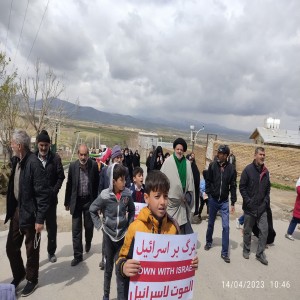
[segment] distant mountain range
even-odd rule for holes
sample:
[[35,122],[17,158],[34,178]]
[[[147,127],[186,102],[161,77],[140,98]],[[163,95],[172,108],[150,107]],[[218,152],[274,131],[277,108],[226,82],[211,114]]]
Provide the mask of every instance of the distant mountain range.
[[[195,130],[198,130],[204,126],[205,129],[200,134],[212,133],[210,134],[216,134],[224,139],[235,141],[249,142],[250,132],[246,132],[237,130],[230,129],[220,125],[211,123],[200,123],[199,121],[191,120],[177,120],[172,121],[154,117],[145,117],[142,119],[138,117],[100,111],[88,106],[78,106],[70,102],[58,99],[53,100],[53,107],[63,107],[65,111],[74,112],[70,117],[72,119],[93,122],[97,122],[108,125],[114,125],[124,127],[130,127],[148,131],[153,131],[161,129],[170,130],[175,129],[189,132],[191,124],[195,126]],[[37,102],[37,107],[40,105]]]

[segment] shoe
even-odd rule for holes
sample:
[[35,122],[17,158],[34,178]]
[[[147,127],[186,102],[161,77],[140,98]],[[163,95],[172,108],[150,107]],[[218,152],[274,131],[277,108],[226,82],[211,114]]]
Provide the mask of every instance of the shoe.
[[257,255],[256,254],[256,259],[262,263],[262,264],[267,265],[268,265],[268,262],[264,254],[263,254],[259,256]]
[[100,260],[99,267],[101,270],[104,270],[105,266],[105,264],[103,260],[101,262]]
[[91,242],[86,242],[85,249],[85,250],[87,254],[90,250],[91,248]]
[[20,279],[13,279],[11,283],[11,284],[15,286],[15,288],[17,288],[21,282],[25,279],[26,275],[25,273]]
[[107,297],[103,296],[103,300],[109,300],[109,297]]
[[249,259],[249,253],[245,252],[243,252],[243,256],[245,259]]
[[227,263],[230,263],[230,258],[227,256],[221,254],[221,258]]
[[294,239],[292,235],[286,234],[285,233],[285,237],[290,240],[293,241],[294,241]]
[[58,260],[57,259],[55,255],[55,254],[50,255],[52,254],[48,254],[48,256],[49,262],[54,263]]
[[23,290],[22,289],[21,295],[22,297],[26,297],[32,294],[38,286],[38,282],[35,282],[27,281],[27,283]]
[[201,222],[201,221],[198,216],[195,215],[195,217],[194,215],[191,221],[191,224],[200,224]]
[[212,248],[212,245],[210,243],[206,243],[205,247],[203,248],[207,251],[211,249],[209,248]]
[[239,218],[236,218],[236,228],[238,229],[242,228],[240,226]]
[[81,258],[74,258],[71,262],[71,266],[75,266],[79,264],[81,262],[82,262],[83,259]]

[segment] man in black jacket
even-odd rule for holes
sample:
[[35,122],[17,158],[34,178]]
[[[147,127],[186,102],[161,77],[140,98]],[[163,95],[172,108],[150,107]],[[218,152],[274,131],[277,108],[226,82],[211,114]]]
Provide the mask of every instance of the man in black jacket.
[[38,151],[36,151],[36,155],[42,163],[46,171],[49,187],[50,185],[51,193],[49,207],[46,216],[46,227],[48,235],[48,244],[47,248],[49,261],[53,263],[57,261],[55,253],[57,246],[57,208],[58,198],[57,196],[60,189],[65,178],[64,172],[62,164],[61,159],[58,154],[50,152],[50,138],[46,130],[42,130],[40,134],[37,137],[37,141]]
[[230,191],[231,197],[231,211],[233,214],[235,210],[234,206],[237,199],[236,194],[236,171],[232,164],[228,163],[227,158],[230,152],[228,145],[220,145],[218,149],[217,160],[212,162],[209,166],[206,181],[206,193],[209,197],[208,201],[209,205],[209,218],[206,236],[206,244],[204,249],[209,250],[212,246],[212,238],[215,220],[217,213],[220,209],[222,220],[222,225],[223,229],[222,234],[222,246],[221,257],[226,263],[230,263],[230,259],[228,254],[229,244],[229,204],[228,197]]
[[85,237],[86,246],[85,244],[85,250],[87,253],[90,251],[93,234],[93,223],[89,211],[90,204],[97,198],[99,178],[98,166],[96,162],[89,158],[89,153],[86,145],[83,144],[78,147],[78,160],[70,164],[68,174],[68,178],[66,186],[65,203],[64,203],[66,210],[70,210],[72,217],[72,236],[73,242],[74,258],[71,263],[71,266],[75,266],[80,263],[83,259],[82,230],[82,215],[84,219]]
[[[11,145],[14,157],[12,159],[12,172],[9,181],[7,197],[7,213],[5,223],[10,220],[9,230],[7,239],[6,250],[13,275],[13,279],[12,283],[16,288],[26,276],[27,283],[20,295],[27,296],[34,292],[38,284],[39,256],[41,232],[44,226],[45,215],[48,209],[50,192],[47,182],[45,171],[41,163],[35,154],[30,151],[30,138],[26,132],[21,130],[16,130],[12,137]],[[25,270],[20,250],[25,236],[25,242],[27,261]]]
[[257,147],[255,150],[254,161],[244,169],[241,175],[239,188],[243,199],[243,208],[245,217],[244,224],[244,234],[243,239],[244,243],[243,250],[243,257],[248,260],[249,258],[251,243],[251,235],[253,226],[256,224],[259,229],[260,235],[259,233],[258,245],[256,253],[256,257],[263,265],[269,265],[264,252],[267,243],[268,231],[267,210],[270,206],[270,182],[269,173],[264,164],[265,156],[265,151],[263,147]]

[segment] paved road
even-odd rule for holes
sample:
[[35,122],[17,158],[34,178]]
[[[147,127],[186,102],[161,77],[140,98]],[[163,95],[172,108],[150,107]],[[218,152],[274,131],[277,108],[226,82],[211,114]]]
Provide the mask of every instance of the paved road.
[[[220,258],[221,244],[221,221],[218,217],[215,226],[213,249],[207,252],[203,250],[207,225],[205,219],[201,224],[192,226],[198,235],[199,246],[198,255],[200,260],[199,267],[195,278],[194,299],[218,299],[231,300],[236,299],[240,300],[245,299],[300,299],[300,279],[299,275],[300,265],[300,233],[298,228],[294,234],[295,242],[287,240],[284,236],[288,226],[288,212],[291,208],[290,204],[275,204],[272,209],[275,210],[274,225],[277,235],[274,245],[265,251],[269,262],[269,266],[264,266],[255,259],[255,251],[257,244],[257,239],[253,237],[250,260],[245,260],[242,256],[242,232],[235,228],[235,219],[241,212],[241,200],[239,197],[236,215],[231,216],[230,249],[231,264],[227,264]],[[61,191],[58,212],[60,223],[60,227],[64,226],[65,232],[58,233],[57,263],[49,263],[47,259],[46,242],[46,235],[44,231],[41,242],[41,253],[40,264],[39,287],[29,298],[33,300],[62,299],[66,300],[87,299],[102,299],[103,273],[98,267],[102,237],[100,232],[95,231],[93,243],[90,253],[84,255],[84,261],[76,267],[70,267],[73,253],[71,241],[71,234],[69,226],[71,218],[68,212],[64,211],[62,198],[65,191]],[[0,231],[0,283],[7,283],[11,282],[11,272],[5,250],[7,231]],[[116,299],[116,287],[115,278],[112,279],[112,286],[111,299]],[[285,196],[296,197],[293,193],[284,193]],[[25,281],[20,285],[20,289],[25,285]]]

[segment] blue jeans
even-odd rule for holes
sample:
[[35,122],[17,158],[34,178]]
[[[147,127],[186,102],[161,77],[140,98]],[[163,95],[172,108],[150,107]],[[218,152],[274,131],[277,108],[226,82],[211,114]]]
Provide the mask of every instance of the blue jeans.
[[244,213],[238,220],[240,225],[243,225],[244,223],[244,218],[245,220]]
[[229,241],[229,204],[228,200],[220,202],[218,202],[218,200],[211,198],[210,197],[208,201],[209,205],[209,218],[207,231],[206,236],[206,243],[211,244],[213,240],[212,237],[214,229],[214,225],[217,213],[220,209],[222,220],[222,225],[223,229],[222,234],[222,249],[221,254],[225,256],[228,256]]
[[290,235],[292,235],[298,223],[300,223],[300,219],[298,218],[293,217],[289,225],[287,233]]

